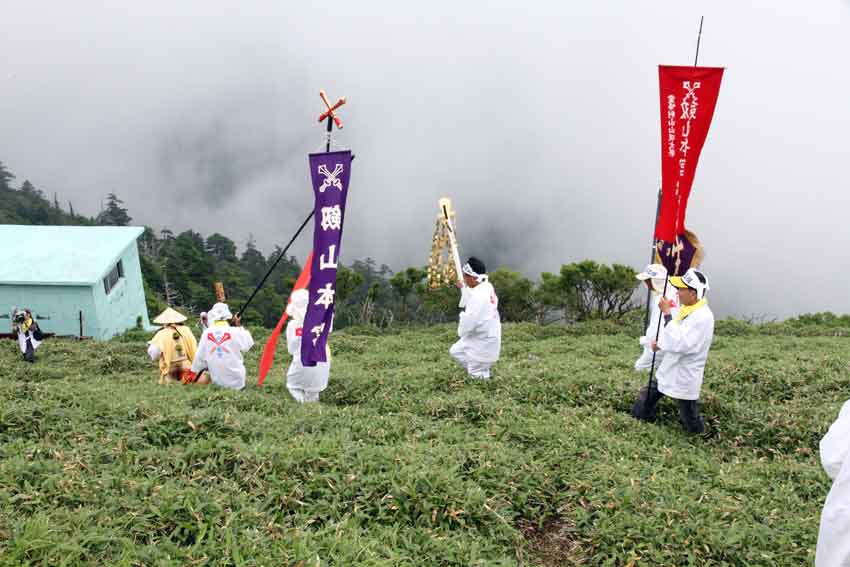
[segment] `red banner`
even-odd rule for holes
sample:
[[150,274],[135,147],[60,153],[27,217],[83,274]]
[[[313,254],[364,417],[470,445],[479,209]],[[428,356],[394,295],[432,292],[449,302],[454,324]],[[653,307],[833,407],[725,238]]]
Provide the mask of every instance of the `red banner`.
[[724,68],[677,66],[659,66],[659,74],[661,113],[662,195],[661,209],[655,229],[655,239],[672,243],[685,232],[684,220],[687,204],[699,157],[709,130],[719,92]]

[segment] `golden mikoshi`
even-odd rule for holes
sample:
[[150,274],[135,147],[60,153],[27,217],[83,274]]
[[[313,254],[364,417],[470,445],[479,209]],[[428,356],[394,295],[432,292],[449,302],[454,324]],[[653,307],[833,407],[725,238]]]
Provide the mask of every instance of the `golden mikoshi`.
[[451,199],[443,198],[438,202],[439,212],[436,220],[427,270],[428,284],[430,289],[452,286],[460,279],[455,263],[453,246],[456,246],[456,234],[455,213],[451,205]]

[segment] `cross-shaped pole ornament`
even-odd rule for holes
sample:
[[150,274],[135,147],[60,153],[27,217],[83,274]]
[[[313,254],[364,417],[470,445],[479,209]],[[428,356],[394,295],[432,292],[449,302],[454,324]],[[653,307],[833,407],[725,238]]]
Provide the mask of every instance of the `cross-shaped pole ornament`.
[[344,97],[340,98],[335,104],[331,105],[325,91],[321,90],[319,94],[326,107],[326,111],[321,114],[318,120],[320,123],[329,117],[335,122],[338,129],[342,129],[343,125],[336,113],[337,109],[346,104],[346,98]]
[[327,97],[325,91],[321,90],[319,94],[326,108],[326,110],[319,116],[318,120],[320,123],[327,120],[327,140],[326,151],[330,153],[331,134],[334,123],[335,123],[338,129],[342,129],[343,125],[336,111],[347,102],[345,97],[340,98],[337,102],[332,105]]

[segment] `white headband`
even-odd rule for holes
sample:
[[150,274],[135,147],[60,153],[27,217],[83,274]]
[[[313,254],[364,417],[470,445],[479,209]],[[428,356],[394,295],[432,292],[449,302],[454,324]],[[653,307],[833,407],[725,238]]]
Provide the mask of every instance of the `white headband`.
[[486,274],[479,274],[473,269],[469,263],[463,264],[462,271],[463,273],[470,276],[474,278],[479,282],[483,282],[486,278]]
[[305,289],[294,290],[291,294],[289,302],[286,308],[286,312],[292,320],[299,324],[303,324],[309,302],[309,291]]

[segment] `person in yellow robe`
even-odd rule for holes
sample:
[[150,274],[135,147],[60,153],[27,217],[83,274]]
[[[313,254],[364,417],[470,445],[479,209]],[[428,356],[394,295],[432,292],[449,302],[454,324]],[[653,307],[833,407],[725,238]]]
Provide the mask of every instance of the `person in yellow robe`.
[[179,381],[185,384],[195,382],[195,377],[191,371],[191,366],[197,350],[197,342],[190,328],[183,324],[188,318],[172,308],[168,308],[154,319],[154,323],[163,326],[148,343],[148,354],[152,360],[159,362],[160,378],[159,385],[167,385],[173,380]]

